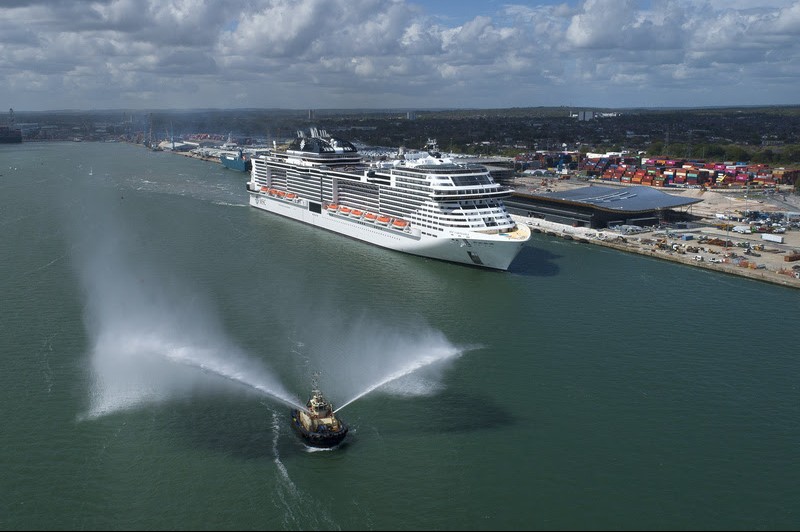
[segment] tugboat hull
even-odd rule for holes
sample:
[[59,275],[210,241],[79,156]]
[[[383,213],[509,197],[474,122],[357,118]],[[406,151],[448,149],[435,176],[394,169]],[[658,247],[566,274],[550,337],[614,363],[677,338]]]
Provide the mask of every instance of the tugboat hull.
[[348,427],[343,423],[339,423],[339,429],[335,430],[325,425],[319,425],[316,431],[310,431],[302,424],[299,411],[295,409],[291,411],[292,419],[292,426],[308,446],[320,448],[331,448],[340,444],[344,439],[348,431]]

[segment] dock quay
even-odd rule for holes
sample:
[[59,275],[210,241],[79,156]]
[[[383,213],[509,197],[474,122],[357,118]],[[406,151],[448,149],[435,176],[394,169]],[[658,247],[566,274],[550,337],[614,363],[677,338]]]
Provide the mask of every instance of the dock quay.
[[[743,207],[741,198],[705,191],[702,196],[703,202],[692,206],[693,211],[705,221],[694,229],[643,229],[635,234],[623,233],[610,229],[598,229],[569,225],[535,217],[512,214],[515,221],[529,226],[533,232],[586,244],[597,245],[621,251],[679,263],[724,274],[735,275],[782,286],[800,289],[800,230],[786,231],[782,244],[763,240],[761,234],[741,234],[721,230],[714,226],[715,212],[730,211],[735,207]],[[174,151],[183,156],[220,164],[219,156],[193,151]],[[573,188],[586,183],[557,181],[548,183],[551,188]],[[687,195],[700,193],[690,190],[670,190],[671,193]],[[800,212],[800,198],[793,198],[798,204],[791,209]],[[534,180],[524,179],[519,182],[533,186]]]
[[[739,222],[733,221],[748,212],[791,214],[796,221],[800,210],[800,196],[787,188],[768,194],[731,190],[707,190],[691,188],[664,188],[662,192],[693,203],[680,209],[689,213],[694,222],[682,224],[655,224],[651,226],[589,227],[574,220],[572,224],[533,213],[511,212],[516,222],[528,225],[532,231],[585,244],[597,245],[730,275],[734,275],[793,288],[800,288],[800,230],[795,223],[778,236],[756,232],[741,233],[731,229]],[[594,181],[583,179],[543,179],[523,177],[516,181],[516,189],[535,194],[556,192],[568,197],[571,191],[597,185]],[[621,184],[617,190],[632,190]]]
[[[742,241],[738,238],[726,238],[724,232],[721,239],[718,230],[712,228],[680,232],[646,231],[633,235],[624,235],[612,230],[598,230],[582,227],[575,227],[535,218],[513,215],[515,221],[528,225],[534,232],[586,244],[598,245],[617,250],[680,263],[721,273],[739,276],[788,287],[800,289],[800,251],[800,231],[791,234],[797,245],[771,245],[758,252],[759,257],[753,257],[743,252],[744,248],[735,244]],[[692,240],[683,240],[685,234],[692,234]],[[723,245],[705,243],[722,241]],[[791,258],[796,256],[798,260],[785,260]]]

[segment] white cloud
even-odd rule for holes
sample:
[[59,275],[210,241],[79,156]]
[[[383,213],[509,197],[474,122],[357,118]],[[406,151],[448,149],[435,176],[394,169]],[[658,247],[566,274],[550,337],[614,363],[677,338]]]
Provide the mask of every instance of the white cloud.
[[800,1],[636,0],[589,0],[551,5],[507,4],[495,15],[460,16],[463,23],[448,25],[432,0],[424,4],[404,0],[206,0],[6,0],[0,6],[0,99],[18,109],[111,106],[190,107],[227,106],[235,93],[237,105],[275,107],[351,107],[370,105],[389,107],[589,105],[622,106],[641,99],[656,105],[716,105],[722,95],[741,104],[796,103],[800,48]]

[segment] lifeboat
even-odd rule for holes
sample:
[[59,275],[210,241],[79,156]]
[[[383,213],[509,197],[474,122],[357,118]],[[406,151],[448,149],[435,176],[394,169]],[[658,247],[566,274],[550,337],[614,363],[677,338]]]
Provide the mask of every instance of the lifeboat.
[[386,225],[389,223],[390,219],[388,216],[378,216],[377,219],[377,223],[384,225]]
[[260,189],[261,192],[268,192],[268,187],[264,186],[263,185]]
[[363,211],[357,209],[353,209],[350,213],[351,216],[359,218],[360,217],[363,215]]
[[351,211],[351,209],[347,207],[343,206],[339,208],[339,213],[346,215],[349,215]]
[[399,229],[403,229],[407,227],[408,226],[408,222],[404,220],[398,219],[396,219],[392,221],[392,227]]
[[276,189],[270,188],[268,191],[269,195],[275,196],[278,192]]
[[276,190],[276,195],[281,198],[283,198],[286,196],[286,192],[281,190]]
[[363,217],[366,221],[375,222],[377,218],[377,215],[373,213],[365,213],[367,214]]
[[291,192],[287,192],[285,197],[287,198],[285,199],[295,199],[297,196],[297,194]]
[[339,208],[337,204],[334,204],[332,203],[328,205],[327,208],[330,212],[336,212],[338,208]]
[[348,426],[342,421],[336,417],[332,404],[326,400],[321,391],[314,386],[311,396],[304,409],[291,409],[292,426],[307,445],[320,448],[333,448],[343,441],[348,431]]

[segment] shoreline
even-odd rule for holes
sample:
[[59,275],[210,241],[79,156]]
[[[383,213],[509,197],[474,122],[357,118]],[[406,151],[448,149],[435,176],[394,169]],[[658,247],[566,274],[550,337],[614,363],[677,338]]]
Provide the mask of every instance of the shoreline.
[[[518,222],[528,225],[533,231],[582,243],[597,245],[621,251],[674,262],[719,273],[738,276],[796,289],[800,289],[800,278],[785,272],[794,272],[791,267],[800,261],[782,263],[774,258],[800,249],[800,235],[795,232],[791,236],[797,236],[798,243],[793,251],[791,244],[781,246],[782,249],[774,250],[767,256],[769,260],[747,260],[749,257],[729,257],[719,258],[720,262],[711,262],[711,257],[731,252],[735,255],[741,248],[734,245],[722,252],[711,248],[701,240],[689,241],[691,247],[699,247],[703,251],[693,252],[686,251],[687,242],[677,238],[668,236],[666,232],[643,232],[633,236],[620,234],[609,230],[599,230],[573,226],[512,214],[512,218]],[[679,234],[695,234],[699,232],[710,238],[723,238],[730,240],[730,235],[708,227],[697,230],[684,230]],[[218,158],[205,157],[189,152],[171,151],[185,157],[221,164]],[[737,240],[754,241],[735,235]],[[757,244],[767,244],[759,240]],[[758,264],[766,261],[770,264]],[[696,260],[697,255],[703,260]]]
[[[752,261],[748,260],[743,266],[723,258],[721,263],[709,261],[709,255],[719,255],[723,252],[710,249],[700,241],[689,244],[693,246],[703,246],[703,250],[696,253],[674,250],[672,246],[685,246],[686,242],[678,238],[661,237],[652,233],[641,233],[635,236],[624,236],[612,231],[591,229],[571,226],[543,220],[516,215],[511,215],[516,221],[527,225],[534,231],[547,235],[575,241],[582,244],[593,244],[621,251],[673,262],[725,274],[739,276],[800,290],[800,278],[795,277],[764,266],[757,268],[758,260]],[[800,261],[784,262],[786,270],[792,271],[792,265],[800,263]],[[772,251],[775,256],[785,257],[786,251]],[[730,250],[742,249],[731,245]],[[703,260],[696,260],[697,256],[703,257]],[[666,249],[657,246],[660,242]],[[772,259],[773,267],[776,261]]]

